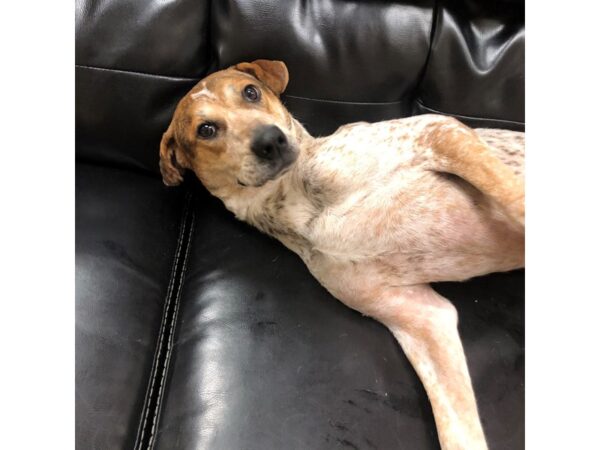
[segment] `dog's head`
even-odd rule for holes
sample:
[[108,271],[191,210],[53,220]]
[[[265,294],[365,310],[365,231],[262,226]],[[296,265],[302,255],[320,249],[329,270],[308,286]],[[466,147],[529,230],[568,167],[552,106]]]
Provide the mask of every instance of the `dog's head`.
[[284,63],[279,61],[257,60],[250,63],[242,63],[214,73],[199,82],[178,104],[169,127],[163,136],[160,147],[160,167],[164,183],[171,186],[181,183],[183,169],[192,169],[209,190],[234,190],[249,186],[258,187],[278,177],[296,161],[298,154],[298,135],[291,116],[278,99],[288,84],[288,72]]

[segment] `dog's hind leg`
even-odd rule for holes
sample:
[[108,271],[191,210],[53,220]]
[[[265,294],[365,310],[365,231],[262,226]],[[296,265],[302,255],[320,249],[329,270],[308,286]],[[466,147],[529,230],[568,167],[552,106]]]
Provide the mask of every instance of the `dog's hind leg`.
[[460,177],[467,181],[497,204],[511,219],[523,227],[525,218],[525,209],[524,200],[525,194],[523,177],[517,175],[513,169],[501,161],[475,131],[464,125],[455,119],[446,117],[440,117],[425,127],[418,142],[426,156],[425,168],[434,171],[451,173]]
[[457,330],[457,314],[453,305],[446,299],[438,294],[429,285],[418,285],[385,290],[377,303],[371,303],[369,309],[361,312],[370,315],[388,327],[397,339],[421,380],[431,403],[442,450],[477,450],[488,449],[480,421],[476,402],[461,341]]

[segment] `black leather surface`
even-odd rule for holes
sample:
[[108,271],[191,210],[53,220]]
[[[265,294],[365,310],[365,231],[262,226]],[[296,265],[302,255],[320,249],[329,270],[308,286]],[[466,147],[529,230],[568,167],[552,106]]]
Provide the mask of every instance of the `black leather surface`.
[[475,118],[471,125],[519,129],[523,129],[524,121],[525,38],[524,21],[524,5],[519,2],[482,2],[474,0],[439,0],[434,37],[431,44],[431,53],[415,105],[415,112],[439,112]]
[[291,113],[305,126],[306,130],[314,136],[325,136],[332,133],[343,124],[361,121],[374,122],[396,118],[410,116],[411,114],[412,103],[407,100],[395,102],[381,103],[343,102],[319,100],[283,95],[282,101]]
[[175,249],[181,209],[180,191],[164,189],[158,180],[144,176],[138,176],[125,171],[78,164],[76,171],[76,428],[76,448],[96,450],[133,448],[153,360],[167,286]]
[[158,173],[158,147],[162,135],[169,123],[177,102],[195,83],[195,79],[186,79],[151,76],[127,72],[84,67],[77,67],[76,73],[76,151],[78,160]]
[[[197,222],[183,294],[155,449],[328,449],[332,448],[439,449],[430,407],[423,388],[395,340],[383,326],[349,309],[330,296],[310,275],[301,260],[277,242],[236,220],[216,200],[203,193],[197,204]],[[491,449],[524,449],[523,272],[486,277],[462,284],[442,284],[436,287],[456,303],[461,317],[461,329]]]
[[433,0],[401,2],[382,2],[347,0],[292,0],[284,2],[252,0],[227,0],[214,2],[214,23],[212,37],[215,47],[218,66],[225,67],[243,60],[262,58],[279,59],[285,61],[291,73],[288,94],[316,99],[361,102],[382,102],[399,101],[410,95],[415,87],[427,57],[432,20]]
[[184,0],[171,1],[153,0],[76,0],[76,61],[78,65],[107,68],[177,77],[200,77],[205,73],[210,60],[208,51],[209,13],[210,1]]

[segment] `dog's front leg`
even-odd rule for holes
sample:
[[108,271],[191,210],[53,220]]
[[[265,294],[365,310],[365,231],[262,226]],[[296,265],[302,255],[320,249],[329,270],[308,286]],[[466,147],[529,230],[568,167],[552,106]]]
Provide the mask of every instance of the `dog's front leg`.
[[453,118],[445,117],[434,122],[425,128],[423,135],[418,141],[427,156],[426,168],[434,171],[451,173],[460,177],[467,181],[500,206],[510,218],[522,227],[524,226],[525,207],[524,202],[525,193],[523,177],[516,175],[512,169],[495,156],[489,147],[474,131]]
[[397,339],[421,380],[431,403],[442,450],[475,450],[488,449],[481,425],[464,353],[457,329],[457,313],[453,305],[446,299],[438,294],[429,285],[419,285],[385,290],[379,300],[363,311],[377,319],[387,326]]

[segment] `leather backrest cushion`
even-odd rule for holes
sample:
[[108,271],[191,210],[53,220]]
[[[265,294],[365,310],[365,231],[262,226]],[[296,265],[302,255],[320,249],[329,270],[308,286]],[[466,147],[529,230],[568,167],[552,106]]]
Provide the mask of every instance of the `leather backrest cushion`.
[[430,58],[419,91],[419,98],[416,103],[416,112],[440,112],[464,117],[471,125],[523,129],[524,124],[525,36],[523,3],[506,1],[484,2],[476,0],[441,0],[438,8]]
[[205,73],[210,59],[207,36],[209,29],[209,2],[193,0],[166,1],[162,0],[77,0],[76,13],[76,60],[78,65],[115,69],[177,77],[199,77]]
[[291,75],[287,93],[291,95],[326,100],[361,102],[388,102],[400,100],[414,90],[427,57],[432,21],[433,0],[413,4],[405,2],[380,2],[349,0],[288,0],[282,8],[282,2],[254,0],[226,0],[215,3],[214,37],[219,67],[223,67],[263,55],[286,62]]
[[322,135],[332,132],[341,124],[360,120],[375,121],[425,112],[439,112],[462,116],[471,124],[522,129],[524,117],[524,24],[523,3],[518,1],[480,2],[473,0],[415,0],[387,1],[353,0],[221,0],[163,2],[156,0],[77,0],[77,46],[76,106],[77,158],[158,172],[158,144],[178,100],[198,80],[212,71],[238,62],[260,58],[285,60],[290,72],[290,83],[282,100],[313,134]]
[[208,36],[210,5],[209,1],[185,0],[170,1],[156,0],[77,0],[76,11],[76,143],[77,159],[158,172],[158,145],[178,100],[197,80],[207,74],[211,60]]

